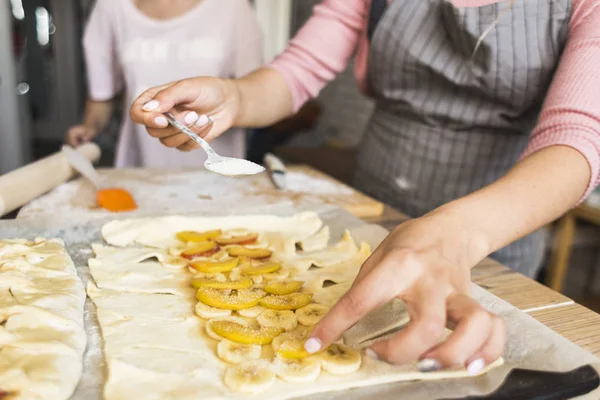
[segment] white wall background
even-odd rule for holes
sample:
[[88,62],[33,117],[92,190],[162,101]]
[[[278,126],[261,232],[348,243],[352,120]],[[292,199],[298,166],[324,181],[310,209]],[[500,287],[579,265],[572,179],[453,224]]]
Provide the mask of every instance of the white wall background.
[[292,8],[292,0],[253,0],[259,21],[262,28],[265,45],[265,61],[269,62],[278,54],[285,49],[290,37],[291,14]]

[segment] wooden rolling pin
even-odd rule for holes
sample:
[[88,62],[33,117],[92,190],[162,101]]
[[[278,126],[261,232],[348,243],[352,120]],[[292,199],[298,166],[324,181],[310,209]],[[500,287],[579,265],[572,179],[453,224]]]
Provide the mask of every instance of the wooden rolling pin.
[[[40,160],[0,176],[0,216],[4,215],[26,204],[72,178],[76,174],[63,152],[59,152]],[[100,148],[94,143],[87,143],[76,150],[92,162],[96,162],[100,158],[101,152]]]

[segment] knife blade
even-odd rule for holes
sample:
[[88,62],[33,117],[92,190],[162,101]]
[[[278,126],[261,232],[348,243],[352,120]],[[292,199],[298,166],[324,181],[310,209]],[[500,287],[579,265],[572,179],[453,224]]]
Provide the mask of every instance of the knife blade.
[[281,160],[277,157],[271,153],[267,153],[264,157],[263,161],[267,170],[271,180],[276,188],[281,190],[285,190],[287,185],[287,174],[285,166]]

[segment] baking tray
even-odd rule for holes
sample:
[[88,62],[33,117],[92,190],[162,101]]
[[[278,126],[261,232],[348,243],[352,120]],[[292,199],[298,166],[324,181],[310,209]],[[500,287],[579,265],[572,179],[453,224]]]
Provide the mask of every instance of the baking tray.
[[[516,399],[516,393],[537,393],[550,382],[556,383],[561,380],[554,375],[542,377],[522,369],[557,372],[571,371],[583,366],[600,362],[595,356],[570,342],[531,317],[474,284],[473,295],[483,306],[504,318],[508,327],[508,342],[505,354],[506,364],[481,377],[427,382],[402,382],[316,395],[309,398],[317,400],[400,399],[450,399],[467,398]],[[91,277],[87,263],[92,254],[90,243],[102,241],[100,231],[103,224],[119,217],[81,221],[39,219],[34,221],[22,220],[12,220],[0,221],[0,238],[14,238],[57,237],[63,239],[85,286]],[[89,344],[84,355],[84,368],[82,378],[71,400],[101,400],[106,371],[102,350],[102,338],[93,303],[86,299],[84,319]],[[386,230],[376,225],[369,225],[341,209],[328,207],[313,208],[330,228],[333,240],[340,237],[345,229],[349,229],[357,241],[365,241],[375,248],[387,234]],[[596,376],[586,368],[577,370],[570,376],[563,376],[563,383],[552,390],[554,397],[536,397],[542,399],[566,399],[566,393],[576,387],[585,387],[586,391],[593,390]],[[287,215],[306,210],[274,206],[255,208],[248,208],[219,214],[226,215],[260,214]],[[600,399],[598,389],[584,398]],[[158,216],[151,213],[142,216]],[[500,387],[506,379],[507,384]],[[585,393],[581,390],[573,393]]]

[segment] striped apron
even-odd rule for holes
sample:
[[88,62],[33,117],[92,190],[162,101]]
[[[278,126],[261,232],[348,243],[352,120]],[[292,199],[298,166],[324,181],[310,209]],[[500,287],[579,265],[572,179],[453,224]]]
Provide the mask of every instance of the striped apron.
[[[365,132],[358,160],[355,183],[358,188],[413,217],[418,217],[444,204],[473,192],[499,179],[515,164],[526,147],[566,41],[571,8],[570,0],[518,0],[507,9],[507,1],[476,8],[456,8],[447,0],[394,0],[387,6],[387,0],[373,0],[368,30],[371,42],[369,61],[369,85],[376,107]],[[545,240],[544,231],[540,230],[490,255],[496,260],[530,277],[535,275],[543,259]],[[500,15],[500,21],[486,37],[472,58],[477,41]]]

